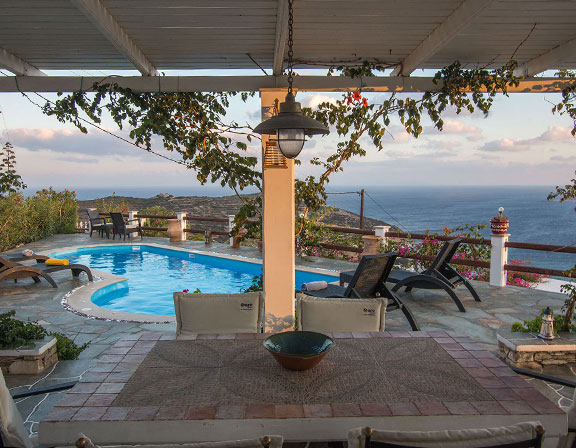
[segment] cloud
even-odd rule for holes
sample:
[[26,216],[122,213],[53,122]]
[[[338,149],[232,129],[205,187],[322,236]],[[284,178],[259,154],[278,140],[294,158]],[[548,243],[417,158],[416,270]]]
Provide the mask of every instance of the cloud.
[[462,135],[469,134],[475,134],[477,135],[482,133],[482,130],[476,126],[470,125],[458,120],[444,120],[442,132],[433,126],[426,126],[424,130],[426,134],[430,132],[438,134],[458,134]]
[[246,116],[247,116],[249,120],[258,121],[256,120],[261,120],[261,110],[259,109],[252,111],[246,111]]
[[[436,150],[440,149],[449,151],[453,151],[454,149],[462,146],[462,142],[460,140],[443,138],[429,138],[424,140],[424,144],[420,147]],[[431,154],[428,151],[427,154]]]
[[532,149],[535,146],[543,145],[551,143],[556,143],[572,141],[574,138],[571,134],[569,129],[561,126],[549,126],[547,130],[537,137],[529,139],[515,139],[505,138],[488,142],[482,146],[478,148],[478,150],[491,152],[498,151],[506,151],[510,152],[525,151]]
[[[73,153],[96,156],[109,155],[125,155],[136,156],[143,151],[128,143],[122,141],[100,131],[91,131],[87,134],[83,134],[79,131],[67,129],[49,129],[45,128],[37,129],[19,129],[10,129],[10,135],[12,143],[16,146],[27,149],[31,151],[48,150],[53,152],[66,154]],[[126,136],[127,132],[115,131],[116,134]]]
[[303,107],[316,108],[320,104],[326,102],[333,104],[336,104],[337,99],[333,97],[326,95],[317,93],[319,94],[307,95],[303,98],[301,103]]
[[491,141],[486,143],[477,149],[481,151],[491,152],[495,152],[504,151],[509,152],[526,151],[530,149],[530,145],[526,144],[526,140],[518,139],[503,138],[503,139]]
[[550,158],[551,161],[564,162],[573,162],[576,158],[576,156],[554,156]]

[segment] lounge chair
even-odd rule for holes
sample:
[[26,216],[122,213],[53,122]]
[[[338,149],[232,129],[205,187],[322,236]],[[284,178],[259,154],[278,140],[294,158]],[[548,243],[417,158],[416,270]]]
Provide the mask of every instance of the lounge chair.
[[[40,277],[46,279],[55,289],[58,286],[50,275],[52,273],[65,270],[70,270],[74,277],[79,277],[80,273],[84,272],[87,274],[89,281],[93,282],[93,276],[90,269],[86,265],[76,264],[61,265],[53,266],[49,266],[44,263],[44,255],[41,259],[37,259],[37,264],[32,266],[23,264],[13,261],[9,258],[0,256],[0,280],[6,280],[13,279],[16,283],[17,279],[32,278],[36,283],[40,282]],[[27,257],[24,259],[34,259],[34,257]]]
[[97,230],[102,237],[105,232],[106,235],[109,239],[109,234],[112,227],[112,223],[108,223],[105,218],[101,217],[100,216],[98,211],[94,209],[88,209],[87,212],[89,218],[90,228],[90,238],[94,230]]
[[34,436],[31,436],[28,430],[24,425],[23,420],[15,404],[14,399],[21,399],[37,395],[69,389],[75,385],[76,381],[28,390],[26,392],[12,395],[6,385],[2,372],[0,371],[0,446],[8,447],[33,448],[37,443]]
[[413,331],[419,331],[418,324],[409,309],[404,305],[399,297],[386,286],[385,284],[395,262],[397,255],[393,253],[385,253],[387,254],[367,255],[363,256],[358,266],[355,271],[349,271],[349,275],[346,279],[347,287],[329,284],[325,289],[313,291],[301,291],[310,296],[326,298],[365,298],[384,297],[388,299],[386,312],[399,309],[404,313]]
[[184,339],[188,336],[203,333],[261,333],[264,316],[264,291],[257,292],[230,294],[209,294],[177,292],[173,294],[177,326],[176,339]]
[[77,448],[163,448],[248,448],[282,448],[283,442],[283,437],[274,435],[245,440],[226,441],[218,442],[186,443],[187,444],[145,445],[114,445],[109,447],[96,445],[87,437],[81,433],[79,438],[75,444]]
[[374,430],[368,427],[351,429],[348,434],[348,448],[400,448],[404,447],[415,448],[437,447],[454,448],[541,448],[545,431],[539,421],[519,423],[508,426],[490,428],[435,431],[382,431]]
[[297,294],[298,331],[330,332],[382,332],[385,328],[385,316],[387,300],[381,297],[376,298],[351,300],[347,298],[322,298]]
[[[113,212],[110,214],[112,221],[114,234],[113,238],[114,240],[116,235],[120,236],[124,234],[124,240],[126,239],[126,235],[129,235],[133,233],[138,233],[143,240],[143,235],[142,231],[141,222],[139,218],[131,220],[125,220],[122,214]],[[137,224],[129,224],[132,222],[137,222]]]
[[410,292],[412,288],[425,289],[442,289],[446,291],[454,301],[461,312],[466,312],[465,308],[460,300],[453,290],[458,286],[462,284],[468,289],[477,302],[481,301],[477,293],[469,281],[458,273],[449,263],[456,252],[462,239],[454,239],[449,241],[445,242],[438,254],[428,269],[420,273],[397,269],[393,269],[388,278],[388,282],[396,283],[392,290],[394,292],[398,291],[401,287],[406,287],[405,291]]

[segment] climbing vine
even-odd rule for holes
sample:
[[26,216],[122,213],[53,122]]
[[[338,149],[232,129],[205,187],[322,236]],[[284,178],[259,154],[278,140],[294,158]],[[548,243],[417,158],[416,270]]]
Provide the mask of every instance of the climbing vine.
[[[109,114],[119,128],[129,127],[132,143],[151,152],[153,137],[159,136],[166,150],[178,153],[181,158],[178,162],[195,171],[198,180],[202,183],[211,182],[230,187],[243,200],[244,205],[237,217],[238,224],[260,214],[261,200],[242,196],[241,191],[250,186],[262,189],[262,174],[255,157],[246,155],[247,145],[240,137],[250,142],[255,137],[247,126],[225,121],[226,111],[235,92],[197,93],[136,92],[113,83],[94,84],[92,92],[78,91],[61,98],[54,103],[47,102],[43,108],[45,114],[56,117],[61,123],[70,122],[83,132],[88,132],[79,113],[84,112],[94,123],[101,123],[103,113]],[[318,210],[326,201],[325,188],[332,174],[342,171],[349,160],[365,156],[370,146],[379,151],[383,149],[383,141],[393,117],[398,117],[407,132],[416,138],[422,133],[422,120],[426,115],[438,130],[443,130],[442,114],[450,104],[459,114],[463,109],[473,113],[477,108],[486,115],[496,94],[507,94],[508,87],[518,85],[518,79],[512,75],[517,63],[511,62],[496,70],[473,69],[465,71],[457,61],[437,73],[434,79],[436,89],[411,97],[391,94],[380,104],[370,103],[361,90],[347,93],[334,103],[326,102],[313,109],[304,109],[304,113],[331,127],[339,137],[335,152],[324,159],[315,156],[310,163],[321,168],[321,174],[296,180],[296,203],[305,207],[305,212]],[[373,76],[384,68],[366,62],[356,67],[334,67],[328,73],[356,77]],[[249,94],[242,93],[242,99],[246,100]]]

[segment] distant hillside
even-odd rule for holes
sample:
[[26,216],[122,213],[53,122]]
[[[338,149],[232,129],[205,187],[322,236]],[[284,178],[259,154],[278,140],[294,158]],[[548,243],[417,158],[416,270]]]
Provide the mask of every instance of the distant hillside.
[[[85,209],[90,208],[97,208],[103,201],[107,203],[113,200],[117,203],[123,201],[129,205],[130,209],[142,212],[146,209],[155,206],[161,206],[172,212],[186,212],[188,216],[203,217],[224,217],[235,214],[241,206],[241,200],[236,196],[211,197],[201,196],[174,196],[162,193],[150,198],[140,198],[120,196],[111,196],[99,199],[79,201],[79,214],[81,218],[85,216]],[[342,209],[335,209],[324,220],[326,224],[348,227],[359,227],[359,215]],[[370,229],[378,225],[387,225],[382,221],[364,217],[364,228]],[[222,230],[224,225],[205,223],[194,223],[194,228],[211,228],[215,230]]]

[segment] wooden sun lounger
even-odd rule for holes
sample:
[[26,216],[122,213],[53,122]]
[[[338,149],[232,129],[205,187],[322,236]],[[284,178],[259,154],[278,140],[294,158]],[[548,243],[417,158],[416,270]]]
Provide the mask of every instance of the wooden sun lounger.
[[[84,272],[87,274],[89,281],[93,282],[93,276],[91,271],[87,266],[79,264],[72,264],[57,266],[48,266],[43,262],[50,257],[38,255],[34,255],[30,257],[21,256],[9,257],[0,256],[0,280],[14,280],[15,282],[19,279],[32,278],[35,283],[40,282],[40,276],[48,282],[56,289],[57,285],[50,274],[56,272],[66,270],[70,270],[74,277],[79,277],[80,273]],[[23,261],[28,260],[35,260],[38,262],[35,266],[24,265],[15,260]]]

